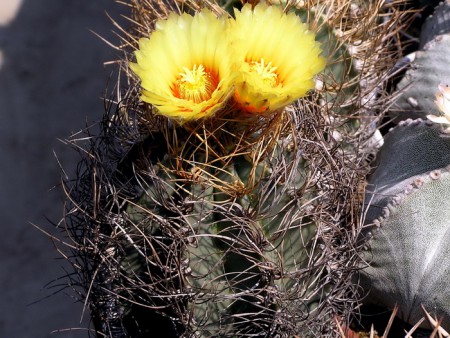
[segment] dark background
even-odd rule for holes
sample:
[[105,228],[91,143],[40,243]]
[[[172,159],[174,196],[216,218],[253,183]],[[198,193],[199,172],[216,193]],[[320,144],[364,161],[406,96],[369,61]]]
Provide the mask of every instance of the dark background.
[[[31,225],[33,223],[57,234],[46,218],[58,223],[63,213],[63,195],[59,183],[61,173],[55,158],[55,152],[69,176],[73,177],[78,156],[71,148],[58,141],[84,128],[86,124],[98,120],[103,112],[103,98],[113,66],[104,66],[103,62],[117,59],[119,54],[93,34],[92,30],[114,42],[118,42],[118,38],[111,32],[114,28],[104,11],[116,18],[127,9],[111,0],[23,0],[16,15],[9,14],[10,7],[20,0],[0,0],[0,65],[0,240],[0,338],[87,337],[88,313],[81,322],[83,305],[72,300],[69,290],[50,296],[57,288],[49,288],[45,285],[64,275],[67,266],[56,251],[51,240]],[[4,18],[9,16],[13,18],[9,21]]]

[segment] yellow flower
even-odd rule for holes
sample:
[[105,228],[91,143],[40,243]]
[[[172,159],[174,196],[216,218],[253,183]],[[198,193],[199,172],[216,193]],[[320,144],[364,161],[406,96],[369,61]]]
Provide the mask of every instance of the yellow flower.
[[436,123],[443,124],[450,124],[450,87],[447,85],[442,83],[438,85],[439,93],[435,94],[436,99],[435,102],[438,108],[443,114],[438,116],[430,114],[426,116],[430,120]]
[[303,96],[314,87],[313,77],[325,68],[325,59],[320,56],[321,50],[313,35],[294,13],[286,14],[277,6],[269,6],[261,2],[252,9],[250,4],[244,5],[241,11],[235,11],[236,21],[230,20],[230,37],[235,60],[239,69],[239,73],[236,83],[235,99],[241,108],[251,113],[262,113],[276,110],[285,106]]
[[137,63],[130,63],[130,68],[137,74],[141,81],[142,92],[141,99],[155,106],[160,114],[184,121],[210,116],[223,107],[233,90],[233,78],[234,74],[227,42],[224,38],[224,32],[226,28],[226,20],[218,18],[209,10],[205,9],[193,16],[186,14],[178,15],[174,13],[170,14],[167,20],[157,21],[155,30],[149,38],[142,38],[139,42],[139,49],[135,51]]

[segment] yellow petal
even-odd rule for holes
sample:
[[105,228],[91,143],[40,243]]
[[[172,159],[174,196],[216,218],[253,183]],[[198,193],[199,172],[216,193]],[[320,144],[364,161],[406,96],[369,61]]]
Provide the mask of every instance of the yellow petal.
[[[239,74],[236,83],[235,99],[242,109],[252,113],[264,113],[279,109],[306,95],[308,91],[314,88],[314,76],[325,68],[325,59],[320,56],[321,50],[313,35],[294,13],[286,14],[278,7],[261,3],[252,8],[250,4],[244,5],[241,11],[235,11],[236,21],[230,21],[230,37],[233,57],[237,65]],[[261,64],[260,69],[255,69],[254,64]],[[276,81],[267,81],[268,77],[274,79],[274,74]],[[268,71],[259,71],[264,68]]]
[[160,114],[183,121],[211,116],[224,106],[232,91],[235,74],[231,59],[227,41],[223,36],[226,26],[226,19],[218,18],[210,11],[205,9],[193,16],[185,13],[180,15],[171,13],[167,19],[158,21],[155,25],[155,30],[149,38],[142,38],[139,42],[139,49],[135,51],[136,63],[129,63],[130,69],[141,79],[142,94],[140,99],[155,106]]

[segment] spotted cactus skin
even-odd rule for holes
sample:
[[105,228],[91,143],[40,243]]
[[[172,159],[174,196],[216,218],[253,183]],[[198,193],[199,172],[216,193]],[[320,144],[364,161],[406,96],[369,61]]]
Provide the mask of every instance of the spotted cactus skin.
[[416,177],[433,170],[446,167],[450,162],[450,135],[443,133],[441,128],[430,121],[425,121],[420,119],[414,120],[409,119],[401,122],[385,136],[385,143],[378,153],[376,159],[373,164],[374,170],[368,178],[368,189],[367,200],[371,206],[368,211],[366,219],[370,221],[378,217],[380,213],[380,209],[386,206],[390,197],[402,192],[406,186]]
[[403,120],[409,118],[421,118],[426,119],[426,115],[430,114],[435,115],[441,115],[435,103],[435,95],[438,91],[438,85],[441,83],[450,83],[450,69],[448,65],[450,62],[450,34],[443,34],[436,37],[425,45],[423,49],[415,53],[415,58],[405,75],[399,83],[397,89],[398,96],[390,110],[391,117],[397,120]]
[[450,175],[448,171],[435,170],[423,175],[416,176],[412,184],[406,186],[405,190],[391,198],[386,206],[382,209],[380,218],[375,219],[370,234],[370,251],[365,251],[363,258],[371,264],[361,275],[362,286],[369,291],[369,297],[366,301],[377,303],[391,309],[397,304],[399,308],[398,315],[405,321],[415,325],[423,316],[422,305],[429,311],[439,317],[444,319],[443,325],[447,327],[450,323],[450,286],[448,282],[448,277],[450,273],[450,219]]
[[[450,84],[450,68],[447,66],[450,62],[450,4],[447,0],[436,5],[433,14],[427,18],[421,28],[419,43],[419,50],[409,55],[404,58],[409,65],[405,75],[401,79],[397,86],[397,90],[393,104],[389,111],[389,115],[392,121],[396,122],[410,118],[415,119],[419,118],[426,119],[427,114],[438,115],[442,115],[435,103],[435,96],[438,92],[438,85],[442,83],[446,84]],[[435,5],[427,1],[426,5],[431,7]]]
[[442,321],[443,327],[450,327],[450,287],[448,280],[450,269],[450,135],[426,119],[427,115],[442,115],[434,102],[439,83],[450,84],[449,56],[450,36],[450,3],[446,0],[437,5],[434,12],[425,22],[421,30],[419,50],[408,57],[411,61],[408,70],[397,86],[397,94],[389,114],[393,122],[399,124],[386,135],[384,145],[378,153],[373,172],[368,178],[366,228],[362,233],[366,245],[362,257],[370,265],[360,272],[360,282],[367,295],[365,302],[378,304],[391,309],[399,305],[398,317],[414,326],[424,315],[422,306]]
[[361,257],[370,265],[361,271],[360,278],[361,285],[368,294],[365,302],[378,304],[393,309],[396,303],[399,307],[398,315],[405,321],[414,324],[423,317],[422,304],[429,311],[444,319],[444,324],[450,324],[450,287],[448,280],[450,269],[450,175],[448,170],[450,162],[450,138],[440,127],[421,120],[409,120],[403,122],[388,133],[377,159],[376,168],[370,177],[367,196],[368,206],[364,236],[367,245]]
[[420,48],[423,48],[426,44],[434,39],[439,35],[446,34],[450,32],[450,3],[447,1],[443,1],[436,7],[434,13],[427,18],[425,22],[421,27],[420,42]]

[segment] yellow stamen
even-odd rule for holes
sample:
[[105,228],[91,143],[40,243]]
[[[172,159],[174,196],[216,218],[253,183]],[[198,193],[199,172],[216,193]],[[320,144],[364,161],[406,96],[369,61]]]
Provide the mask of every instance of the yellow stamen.
[[199,103],[210,99],[212,94],[217,87],[218,83],[218,77],[214,74],[205,70],[204,66],[200,64],[201,65],[194,65],[192,69],[189,69],[183,66],[183,72],[179,74],[180,76],[174,85],[174,95],[179,98],[187,100],[195,103]]
[[250,64],[250,72],[254,72],[258,74],[264,82],[272,87],[275,87],[278,83],[278,76],[276,72],[277,68],[278,67],[272,67],[272,62],[268,62],[267,65],[262,57],[260,61],[261,62],[253,61],[252,61],[248,64]]

